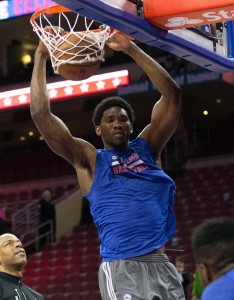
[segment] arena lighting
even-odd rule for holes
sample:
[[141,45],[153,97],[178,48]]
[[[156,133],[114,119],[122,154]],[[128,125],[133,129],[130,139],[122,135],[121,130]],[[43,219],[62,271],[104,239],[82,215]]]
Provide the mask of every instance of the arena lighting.
[[[105,92],[110,90],[114,90],[118,88],[118,86],[125,85],[129,84],[129,74],[128,70],[121,70],[119,71],[111,72],[93,76],[85,80],[81,81],[72,81],[68,80],[51,83],[47,84],[49,98],[51,101],[60,100],[65,100],[75,96],[80,96],[95,93]],[[27,105],[29,105],[30,101],[30,87],[0,92],[0,110],[16,107]]]
[[32,58],[30,54],[24,54],[21,58],[21,60],[24,66],[25,66],[30,63],[32,62]]

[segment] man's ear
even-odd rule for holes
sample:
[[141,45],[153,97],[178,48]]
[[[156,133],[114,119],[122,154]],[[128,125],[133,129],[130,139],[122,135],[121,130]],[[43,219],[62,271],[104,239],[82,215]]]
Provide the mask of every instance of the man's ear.
[[133,132],[133,126],[131,122],[130,126],[131,125],[130,133],[132,134]]
[[95,129],[96,134],[99,136],[101,136],[101,130],[100,126],[96,126]]
[[198,269],[200,280],[203,286],[207,286],[212,280],[212,276],[210,271],[208,267],[206,266],[208,265],[202,264],[198,264]]

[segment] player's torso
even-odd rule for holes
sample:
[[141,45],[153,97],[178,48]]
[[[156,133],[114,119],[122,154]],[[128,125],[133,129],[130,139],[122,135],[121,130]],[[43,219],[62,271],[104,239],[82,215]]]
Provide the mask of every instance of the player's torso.
[[98,150],[97,153],[96,167],[93,184],[87,197],[91,204],[91,211],[95,222],[99,230],[99,236],[103,241],[102,248],[108,248],[107,252],[117,253],[123,251],[129,251],[139,243],[139,250],[141,245],[145,245],[141,238],[152,240],[152,250],[154,250],[156,240],[160,240],[161,231],[166,231],[163,227],[167,226],[167,219],[171,217],[171,213],[168,208],[173,206],[175,187],[173,180],[159,168],[155,164],[153,156],[148,151],[145,147],[144,141],[140,140],[140,143],[125,152]]

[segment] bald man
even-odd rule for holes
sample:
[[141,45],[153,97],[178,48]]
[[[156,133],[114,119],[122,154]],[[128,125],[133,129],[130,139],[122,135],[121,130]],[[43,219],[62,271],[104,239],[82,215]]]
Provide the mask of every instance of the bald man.
[[23,247],[21,242],[15,235],[8,233],[0,235],[0,300],[43,300],[44,298],[43,296],[27,286],[23,282],[22,277],[22,273],[23,269],[27,263],[27,258],[26,253]]

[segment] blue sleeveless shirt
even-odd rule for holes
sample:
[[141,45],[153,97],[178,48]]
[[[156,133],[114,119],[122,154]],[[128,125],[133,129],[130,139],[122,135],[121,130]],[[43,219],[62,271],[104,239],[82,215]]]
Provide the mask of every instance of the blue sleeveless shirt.
[[137,138],[130,142],[130,149],[125,151],[121,151],[101,149],[97,150],[96,164],[95,169],[94,180],[90,191],[86,197],[90,202],[91,213],[98,230],[99,237],[101,241],[100,253],[104,261],[109,261],[129,258],[146,254],[161,247],[169,240],[173,237],[175,230],[175,217],[173,211],[175,187],[174,181],[155,164],[155,159],[147,142],[141,138]]

